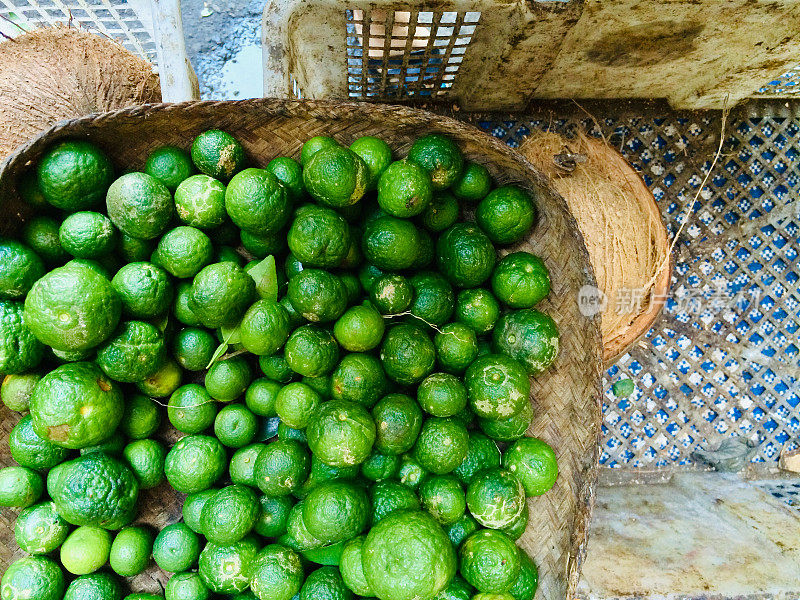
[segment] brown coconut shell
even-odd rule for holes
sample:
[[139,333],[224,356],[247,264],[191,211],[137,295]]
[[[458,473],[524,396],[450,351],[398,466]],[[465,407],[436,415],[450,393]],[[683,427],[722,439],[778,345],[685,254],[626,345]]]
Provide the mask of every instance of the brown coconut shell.
[[599,289],[605,294],[606,304],[601,316],[601,330],[604,348],[604,361],[608,364],[621,354],[649,330],[665,304],[671,277],[670,243],[659,209],[651,192],[639,175],[620,153],[603,141],[579,133],[573,140],[551,132],[537,132],[528,137],[520,148],[521,153],[551,179],[553,187],[564,197],[583,235],[595,273]]
[[159,78],[149,62],[135,55],[113,40],[70,26],[57,26],[38,29],[0,43],[0,162],[21,144],[60,121],[88,114],[106,112],[130,106],[161,101]]

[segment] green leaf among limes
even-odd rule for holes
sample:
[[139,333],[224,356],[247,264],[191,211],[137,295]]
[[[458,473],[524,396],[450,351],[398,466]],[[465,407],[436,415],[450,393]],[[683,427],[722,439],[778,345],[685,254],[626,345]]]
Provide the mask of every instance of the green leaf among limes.
[[274,256],[270,255],[265,258],[251,268],[247,269],[248,274],[253,278],[256,283],[256,288],[259,295],[262,299],[270,299],[277,301],[278,294],[277,271]]

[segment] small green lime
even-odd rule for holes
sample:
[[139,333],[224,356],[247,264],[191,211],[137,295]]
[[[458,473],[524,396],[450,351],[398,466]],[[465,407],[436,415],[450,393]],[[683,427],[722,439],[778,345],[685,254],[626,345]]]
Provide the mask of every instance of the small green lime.
[[212,398],[224,402],[235,400],[244,394],[252,379],[252,374],[248,361],[242,356],[235,356],[214,363],[205,375],[205,387]]
[[444,325],[434,338],[434,344],[436,348],[437,360],[442,369],[450,373],[462,374],[477,357],[478,353],[478,345],[475,330],[462,323],[456,322]]
[[519,575],[521,559],[519,550],[508,536],[498,531],[492,530],[480,530],[472,534],[464,541],[459,550],[460,564],[460,573],[470,584],[482,592],[491,593],[501,593],[510,590]]
[[[184,493],[192,493],[204,490],[212,486],[227,468],[227,455],[223,446],[216,438],[200,435],[190,435],[179,440],[166,456],[165,467],[165,473],[170,485],[177,491]],[[176,569],[181,571],[186,569]]]
[[493,340],[495,348],[499,351],[520,361],[532,376],[545,370],[556,360],[559,350],[559,333],[557,324],[550,316],[534,309],[523,309],[506,313],[498,322],[493,333]]
[[227,447],[238,448],[248,445],[255,437],[258,426],[257,417],[247,408],[241,404],[232,404],[223,407],[216,416],[214,423],[214,435]]
[[210,488],[201,491],[188,494],[182,506],[182,514],[184,522],[191,530],[203,536],[202,510],[205,504],[218,490],[215,488]]
[[414,275],[410,280],[414,291],[414,300],[411,306],[412,315],[416,317],[428,325],[435,325],[440,326],[445,324],[453,314],[455,299],[453,288],[445,277],[438,272],[430,271],[423,271]]
[[277,394],[275,410],[283,423],[295,429],[305,429],[322,401],[320,395],[311,387],[303,383],[295,382],[284,386]]
[[301,165],[293,159],[288,157],[276,157],[267,164],[266,169],[276,176],[286,189],[291,201],[296,203],[304,199],[307,195],[303,182]]
[[432,201],[421,216],[421,221],[423,226],[430,231],[435,232],[440,232],[445,230],[452,226],[458,220],[459,214],[459,204],[453,194],[447,191],[443,191],[434,193]]
[[470,512],[477,521],[485,527],[496,529],[506,527],[519,517],[526,505],[525,491],[520,480],[510,471],[496,468],[479,471],[472,479],[467,489],[466,499]]
[[437,264],[439,269],[453,285],[464,288],[470,288],[478,286],[490,278],[495,265],[496,253],[491,241],[478,227],[465,223],[457,223],[446,230],[439,238],[436,245]]
[[45,216],[36,216],[25,223],[21,233],[21,240],[49,265],[61,265],[69,259],[69,255],[61,246],[59,238],[59,231],[60,223],[51,217]]
[[490,174],[484,166],[479,164],[467,161],[460,177],[451,185],[451,190],[455,197],[463,201],[471,203],[477,203],[482,199],[490,192],[492,183]]
[[417,258],[421,237],[420,232],[411,221],[390,216],[384,216],[368,222],[365,226],[362,238],[362,250],[368,262],[380,269],[391,270],[399,270],[406,269],[412,266]]
[[360,353],[353,353],[345,356],[333,372],[330,386],[331,394],[334,399],[356,402],[370,408],[385,394],[388,386],[385,374],[379,360],[372,355]]
[[412,454],[406,454],[401,457],[401,465],[397,477],[400,483],[416,491],[422,482],[431,474],[424,468],[420,464]]
[[466,513],[456,521],[446,528],[447,533],[450,540],[455,548],[458,548],[461,544],[469,535],[478,530],[480,526],[474,518],[470,514]]
[[116,536],[111,546],[109,560],[110,566],[114,572],[123,577],[130,577],[138,575],[146,569],[150,562],[154,537],[149,529],[139,526],[123,528]]
[[132,172],[119,177],[109,188],[106,198],[108,216],[116,227],[123,232],[133,237],[147,240],[156,238],[163,232],[172,216],[174,205],[170,191],[157,179],[144,173]]
[[108,254],[117,246],[117,231],[109,218],[99,212],[85,211],[70,214],[61,224],[59,231],[59,241],[62,248],[76,258],[99,258]]
[[331,566],[325,566],[310,573],[303,584],[299,596],[299,600],[352,600],[353,596],[351,591],[345,584],[338,568]]
[[448,417],[453,416],[463,411],[467,404],[467,392],[462,382],[455,376],[448,373],[433,373],[421,382],[417,391],[417,399],[421,407],[428,413],[436,417]]
[[123,261],[128,263],[148,261],[150,258],[155,248],[155,240],[145,240],[133,237],[127,234],[123,233],[119,237],[118,251],[120,257]]
[[454,470],[454,475],[458,477],[460,481],[466,485],[472,482],[477,473],[486,469],[499,468],[501,461],[501,454],[495,442],[482,433],[475,431],[471,431],[469,437],[468,452],[462,463]]
[[545,298],[550,290],[550,279],[548,270],[540,258],[527,252],[514,252],[504,257],[496,266],[491,279],[492,288],[496,297],[510,307],[515,309],[530,308]]
[[291,213],[292,205],[285,188],[274,174],[265,169],[247,168],[235,175],[228,184],[225,196],[225,208],[233,223],[241,229],[260,236],[276,233],[288,223]]
[[29,374],[7,375],[3,378],[0,388],[0,397],[8,409],[21,412],[29,410],[30,399],[33,393],[34,388],[42,376],[37,373],[27,373]]
[[225,186],[219,181],[204,174],[198,174],[187,178],[178,185],[174,195],[176,212],[181,221],[191,226],[203,229],[210,229],[220,226],[226,221],[227,215],[225,208]]
[[361,464],[370,454],[376,435],[376,426],[369,412],[362,405],[342,400],[332,400],[322,404],[308,425],[307,432],[309,449],[323,462],[329,465],[339,467]]
[[70,528],[68,523],[59,516],[53,502],[45,501],[22,510],[17,517],[14,528],[15,540],[22,550],[31,554],[48,554],[58,548],[68,536]]
[[346,542],[344,546],[340,560],[340,572],[344,582],[347,587],[356,594],[363,597],[369,597],[373,596],[373,591],[366,579],[363,567],[363,546],[367,536],[358,536]]
[[113,166],[107,155],[99,148],[90,142],[82,140],[64,140],[49,148],[39,162],[37,169],[39,191],[51,205],[69,212],[90,208],[101,201],[113,179]]
[[413,299],[413,289],[411,285],[404,276],[395,274],[387,274],[378,278],[373,284],[369,293],[370,300],[375,308],[381,313],[385,315],[396,315],[405,311],[409,308]]
[[504,419],[520,412],[523,406],[529,402],[530,380],[522,363],[500,353],[481,357],[474,361],[466,371],[465,382],[471,407],[478,416],[487,419]]
[[259,506],[256,495],[251,488],[245,485],[234,484],[220,489],[204,503],[201,514],[201,520],[203,524],[203,533],[210,543],[218,545],[228,545],[238,542],[243,538],[253,529],[259,514]]
[[153,150],[148,156],[145,166],[145,172],[159,180],[170,190],[174,192],[178,186],[195,171],[188,152],[174,146],[163,146]]
[[31,556],[19,559],[9,565],[0,582],[0,599],[5,600],[62,600],[65,588],[64,574],[58,564],[49,558],[37,556]]
[[299,442],[292,440],[278,440],[269,444],[265,450],[260,453],[256,461],[255,472],[256,483],[263,493],[269,496],[285,496],[291,494],[301,486],[308,475],[310,466],[309,454],[306,448]]
[[214,328],[235,323],[241,318],[255,297],[255,280],[241,267],[233,262],[226,261],[211,264],[205,267],[194,277],[188,302],[188,306],[205,327]]
[[20,466],[39,471],[43,471],[51,468],[64,461],[68,455],[68,450],[54,444],[38,436],[34,430],[31,415],[26,415],[15,425],[10,434],[8,442],[11,455]]
[[468,433],[464,424],[454,419],[431,417],[424,422],[414,448],[414,455],[422,467],[435,474],[443,474],[451,472],[464,460],[468,451]]
[[73,580],[68,587],[64,596],[64,600],[122,600],[123,595],[121,583],[113,576],[107,573],[99,572],[80,576]]
[[176,523],[167,526],[161,530],[154,540],[152,553],[155,563],[162,569],[169,572],[178,573],[188,570],[197,562],[201,549],[201,542],[199,536],[183,523]]
[[189,306],[189,302],[191,297],[191,290],[192,286],[190,282],[182,281],[177,284],[175,292],[175,298],[172,309],[173,313],[178,321],[183,324],[189,326],[198,326],[202,325],[201,321]]
[[170,397],[167,409],[167,413],[170,423],[179,431],[189,434],[200,433],[212,425],[217,414],[217,405],[213,398],[209,395],[205,388],[197,384],[187,384],[177,389]]
[[255,532],[264,537],[277,537],[285,533],[287,528],[288,515],[293,505],[293,500],[288,496],[281,496],[273,497],[266,495],[262,495],[259,500],[259,516],[255,524]]
[[282,387],[281,383],[265,377],[254,380],[247,389],[245,393],[245,404],[256,415],[262,417],[273,417],[278,416],[275,407],[278,393]]
[[506,450],[503,455],[503,466],[518,477],[522,483],[528,496],[539,496],[553,487],[558,475],[558,467],[556,455],[552,447],[542,440],[535,438],[521,438]]
[[23,299],[36,281],[46,273],[42,260],[31,248],[13,240],[0,240],[0,298],[7,299]]
[[367,190],[375,190],[381,176],[392,161],[392,150],[386,142],[378,138],[371,136],[364,136],[355,140],[350,146],[350,150],[354,152],[361,157],[366,164],[368,173],[367,186]]
[[466,325],[479,334],[487,333],[493,329],[500,315],[500,307],[496,298],[487,290],[483,288],[474,288],[460,291],[456,300],[455,317],[457,321]]
[[349,206],[358,202],[364,194],[368,186],[370,174],[367,165],[359,155],[348,149],[338,145],[331,146],[316,151],[311,158],[304,162],[302,175],[305,188],[312,197],[322,204],[337,208]]
[[260,551],[253,562],[253,569],[250,582],[251,589],[259,600],[290,600],[300,591],[304,577],[302,561],[299,555],[294,551],[278,544],[270,544]]
[[416,440],[422,425],[423,417],[419,404],[410,396],[394,393],[383,397],[372,409],[372,414],[376,427],[375,449],[381,453],[398,455],[406,452],[412,448]]
[[424,212],[432,201],[433,195],[433,188],[430,177],[424,168],[412,161],[406,160],[401,160],[392,163],[385,169],[378,182],[378,202],[381,208],[390,215],[403,218],[413,217]]
[[409,151],[408,160],[419,165],[429,174],[434,190],[441,190],[449,187],[459,180],[462,174],[464,165],[464,158],[456,143],[448,137],[441,134],[431,133],[416,140]]
[[254,536],[249,536],[230,546],[219,546],[209,543],[202,551],[199,561],[199,574],[208,588],[214,593],[230,595],[243,592],[248,587],[256,556],[261,546]]
[[508,185],[496,189],[491,192],[480,202],[475,213],[476,222],[486,233],[493,242],[505,245],[520,242],[532,227],[537,217],[536,207],[528,192],[516,186]]
[[409,510],[420,510],[420,503],[416,495],[412,489],[405,485],[396,481],[387,480],[380,481],[370,488],[371,514],[371,523],[373,526],[388,515],[396,511]]
[[303,502],[303,521],[310,534],[324,542],[325,545],[347,540],[363,532],[366,527],[369,513],[369,500],[363,488],[355,484],[343,481],[331,481],[322,483],[313,488]]
[[371,481],[382,481],[394,477],[399,470],[402,461],[398,455],[387,455],[374,451],[370,455],[361,465],[361,473],[363,477]]
[[338,276],[320,269],[306,268],[289,280],[287,295],[294,308],[306,319],[313,322],[329,322],[338,319],[345,310],[347,303],[347,296],[345,288]]
[[326,136],[315,136],[306,141],[302,146],[300,154],[300,164],[305,166],[309,162],[313,155],[322,149],[339,146],[339,143],[334,138]]
[[211,262],[213,257],[213,249],[211,240],[204,232],[194,227],[182,225],[167,231],[161,238],[152,256],[152,262],[163,268],[172,275],[179,278],[193,278],[200,270]]
[[370,306],[364,305],[350,307],[334,324],[333,332],[336,339],[343,348],[351,352],[365,352],[373,349],[379,345],[384,333],[385,325],[383,316]]
[[137,388],[146,395],[155,398],[162,398],[170,396],[180,385],[183,377],[183,372],[179,365],[173,360],[167,359],[159,369],[155,373],[136,383]]
[[200,172],[215,178],[226,181],[243,168],[247,162],[243,147],[233,136],[224,131],[214,129],[203,132],[194,139],[191,148],[191,157],[194,164]]
[[166,600],[210,600],[211,596],[211,592],[206,586],[198,572],[185,572],[176,574],[167,582],[164,591]]
[[112,540],[111,534],[106,530],[99,527],[83,526],[77,528],[69,535],[60,548],[60,559],[62,564],[67,571],[75,575],[83,575],[97,571],[108,561]]
[[327,374],[333,369],[339,359],[339,348],[332,334],[326,330],[313,325],[306,325],[298,328],[289,336],[284,348],[284,355],[287,363],[292,370],[301,375],[314,377]]
[[523,437],[532,422],[533,416],[533,409],[531,403],[527,402],[523,406],[522,410],[505,419],[493,419],[479,418],[479,425],[486,435],[495,440],[506,442],[514,441]]
[[154,374],[163,364],[166,358],[165,342],[162,333],[153,325],[147,322],[139,321],[128,321],[121,324],[117,331],[102,345],[98,348],[96,362],[106,375],[117,381],[127,383],[134,383],[142,380]]
[[166,451],[163,445],[156,440],[149,439],[135,440],[126,446],[123,452],[123,456],[139,481],[140,489],[149,489],[159,485],[165,480],[164,466]]
[[437,522],[444,526],[453,524],[465,514],[466,504],[464,491],[458,479],[451,475],[437,475],[428,478],[420,485],[419,494],[423,509],[432,515]]
[[112,286],[121,299],[123,313],[131,317],[139,319],[147,319],[156,317],[164,313],[168,308],[173,298],[173,285],[167,273],[159,267],[148,262],[134,262],[125,265],[119,269],[111,281]]
[[312,205],[304,205],[297,210],[287,235],[287,241],[290,251],[304,267],[312,267],[327,268],[339,266],[346,257],[351,245],[351,237],[350,228],[346,220],[331,208]]
[[207,367],[216,349],[217,345],[214,337],[208,330],[194,327],[186,327],[176,334],[172,342],[172,355],[181,367],[190,371],[200,371]]
[[266,444],[260,443],[253,443],[236,450],[231,458],[229,466],[229,473],[232,482],[236,484],[247,485],[251,487],[257,487],[255,475],[255,464],[258,456],[263,449],[266,448]]
[[435,361],[435,347],[426,333],[419,327],[413,324],[399,324],[390,328],[384,338],[380,352],[381,361],[387,376],[392,380],[402,385],[414,385],[422,381],[433,369]]

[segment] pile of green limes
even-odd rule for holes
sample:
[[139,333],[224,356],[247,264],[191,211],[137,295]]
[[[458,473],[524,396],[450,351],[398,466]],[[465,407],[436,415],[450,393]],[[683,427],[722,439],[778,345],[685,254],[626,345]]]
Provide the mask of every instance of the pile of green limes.
[[[531,600],[537,585],[537,566],[515,543],[529,523],[528,497],[546,493],[558,478],[555,453],[544,441],[524,436],[532,421],[531,379],[551,365],[559,351],[556,322],[534,307],[550,293],[550,277],[542,258],[520,251],[498,256],[498,248],[523,241],[537,220],[535,200],[521,186],[495,186],[486,166],[467,160],[452,139],[436,133],[419,138],[402,160],[378,137],[361,137],[348,147],[329,137],[313,137],[302,146],[298,161],[284,156],[254,168],[240,142],[224,131],[210,130],[194,139],[190,152],[171,146],[155,148],[141,171],[120,171],[103,150],[85,139],[57,142],[19,182],[19,193],[35,212],[14,239],[0,239],[0,396],[7,407],[23,414],[8,439],[16,465],[0,470],[0,505],[20,508],[14,535],[27,556],[8,566],[0,585],[0,600],[206,600],[217,594],[238,600],[348,600],[359,597],[387,600]],[[134,523],[142,508],[140,491],[166,485],[185,496],[181,520],[158,530]],[[153,561],[172,575],[162,595],[122,591]]]

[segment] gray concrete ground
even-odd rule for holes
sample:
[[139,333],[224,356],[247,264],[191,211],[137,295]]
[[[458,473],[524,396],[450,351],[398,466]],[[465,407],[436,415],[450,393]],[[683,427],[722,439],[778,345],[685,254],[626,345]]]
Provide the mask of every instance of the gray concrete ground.
[[190,60],[197,74],[202,99],[237,99],[262,96],[263,82],[260,39],[262,11],[266,0],[183,0],[181,4],[186,45]]

